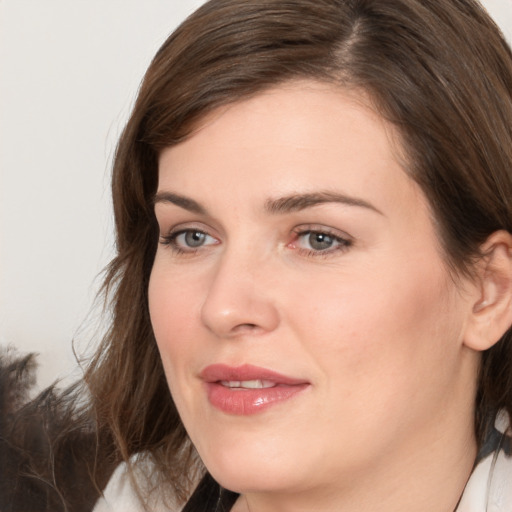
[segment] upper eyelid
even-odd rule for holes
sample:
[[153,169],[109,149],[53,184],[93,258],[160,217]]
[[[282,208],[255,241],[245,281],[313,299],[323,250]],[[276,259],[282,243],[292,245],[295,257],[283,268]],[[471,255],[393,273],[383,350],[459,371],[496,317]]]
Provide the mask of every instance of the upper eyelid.
[[[159,227],[160,233],[160,237],[165,238],[175,237],[184,232],[191,231],[198,231],[218,240],[225,238],[219,230],[200,221],[179,222],[175,225],[165,226],[164,221]],[[297,225],[290,229],[289,233],[297,236],[309,233],[323,233],[333,237],[342,241],[354,242],[354,237],[345,231],[334,227],[317,223],[305,223]]]
[[177,226],[172,227],[167,231],[169,235],[175,234],[179,234],[184,232],[193,231],[197,231],[205,234],[209,234],[209,232],[203,228],[194,225],[190,226],[186,225],[186,226],[177,225]]
[[176,220],[176,216],[170,216],[162,212],[161,216],[155,213],[155,217],[161,236],[167,236],[171,233],[182,230],[195,229],[210,235],[216,238],[220,238],[223,234],[222,227],[215,222],[208,219],[204,220],[202,215],[196,216],[196,215],[184,217],[180,214]]
[[189,221],[179,222],[175,224],[165,221],[161,223],[158,221],[159,228],[162,233],[165,233],[166,236],[180,232],[193,231],[193,230],[201,232],[211,236],[217,237],[219,236],[211,233],[216,233],[216,230],[200,221]]
[[316,233],[324,233],[339,239],[354,241],[354,237],[345,231],[341,230],[337,228],[330,227],[317,224],[303,224],[305,225],[300,225],[293,229],[294,234],[304,234],[313,232]]
[[175,239],[179,236],[185,233],[190,232],[198,232],[205,235],[218,241],[219,237],[213,234],[208,230],[192,226],[193,227],[172,228],[164,234],[161,234],[160,237],[166,239]]

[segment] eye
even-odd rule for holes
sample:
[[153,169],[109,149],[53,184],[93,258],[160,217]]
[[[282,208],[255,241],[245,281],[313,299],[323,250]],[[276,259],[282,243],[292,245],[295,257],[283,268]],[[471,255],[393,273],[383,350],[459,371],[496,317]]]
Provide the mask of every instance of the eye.
[[301,243],[306,245],[310,248],[316,251],[323,251],[331,248],[336,244],[336,239],[332,236],[328,234],[319,232],[309,232],[299,237]]
[[307,252],[307,255],[326,255],[333,252],[341,250],[347,250],[352,243],[351,239],[348,237],[344,237],[329,231],[330,230],[310,229],[305,230],[298,230],[296,233],[297,236],[295,240],[292,244],[292,247]]
[[178,234],[174,239],[175,243],[179,245],[185,246],[191,248],[196,248],[206,244],[208,239],[208,235],[203,232],[195,230],[188,230]]
[[202,247],[207,246],[215,245],[219,243],[217,239],[208,234],[203,231],[196,229],[184,229],[171,233],[167,236],[162,236],[161,244],[170,246],[174,251],[179,253],[190,252],[194,252]]

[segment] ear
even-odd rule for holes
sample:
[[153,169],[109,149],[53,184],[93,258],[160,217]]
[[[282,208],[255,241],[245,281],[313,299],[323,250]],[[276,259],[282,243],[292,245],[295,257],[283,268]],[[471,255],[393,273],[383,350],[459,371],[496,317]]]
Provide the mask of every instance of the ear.
[[484,351],[497,343],[512,324],[512,235],[506,231],[502,230],[492,233],[481,248],[482,258],[476,265],[477,271],[475,300],[473,304],[473,309],[466,329],[464,341],[465,345],[473,350]]

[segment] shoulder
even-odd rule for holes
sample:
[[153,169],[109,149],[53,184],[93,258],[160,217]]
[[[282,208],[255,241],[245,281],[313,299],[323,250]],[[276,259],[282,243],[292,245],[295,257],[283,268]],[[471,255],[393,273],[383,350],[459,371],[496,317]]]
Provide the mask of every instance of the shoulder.
[[149,496],[147,504],[139,497],[135,488],[126,463],[122,463],[117,467],[103,492],[103,494],[96,503],[92,512],[178,512],[182,509],[177,504],[167,502],[162,493],[159,492],[158,488],[152,489],[151,484],[148,480],[147,475],[150,471],[152,464],[145,459],[140,457],[136,459],[132,459],[133,467],[133,477],[135,478],[136,484],[145,493],[149,490]]

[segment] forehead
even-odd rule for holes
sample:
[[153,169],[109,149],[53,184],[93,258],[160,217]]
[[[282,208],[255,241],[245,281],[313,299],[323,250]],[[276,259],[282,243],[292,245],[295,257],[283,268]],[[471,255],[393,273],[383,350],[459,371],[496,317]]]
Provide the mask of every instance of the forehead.
[[[325,136],[325,131],[337,132],[349,123],[353,137],[370,135],[367,131],[370,125],[375,129],[373,135],[380,135],[373,141],[387,148],[389,144],[402,153],[401,138],[394,126],[384,120],[370,95],[362,89],[346,88],[334,84],[312,80],[292,80],[279,85],[265,89],[253,96],[216,108],[194,123],[195,127],[185,141],[193,139],[198,143],[228,144],[231,140],[241,142],[242,137],[250,132],[251,144],[261,143],[267,147],[271,139],[276,144],[290,142],[306,147],[309,143],[318,144],[317,135]],[[181,148],[188,145],[181,143],[172,148]]]
[[344,193],[371,196],[380,193],[385,186],[389,202],[395,202],[405,188],[414,185],[402,168],[400,138],[395,129],[376,112],[368,96],[361,91],[347,90],[328,84],[311,81],[289,82],[265,91],[249,99],[219,108],[205,118],[187,140],[162,152],[159,161],[159,189],[171,188],[189,194],[211,196],[212,189],[218,192],[237,189],[240,194],[255,196],[261,192],[263,201],[270,195],[284,195],[296,192],[306,192],[320,188]]

